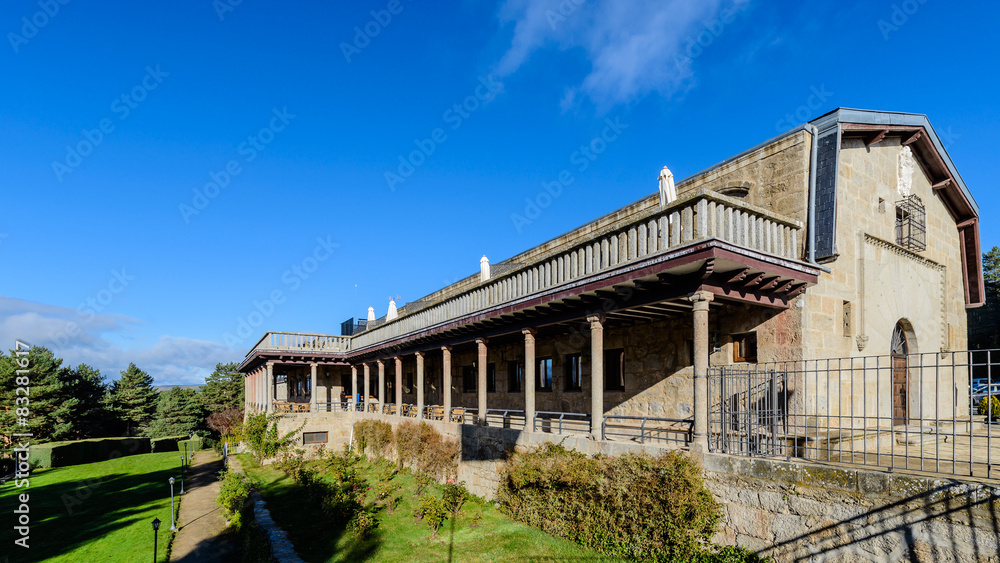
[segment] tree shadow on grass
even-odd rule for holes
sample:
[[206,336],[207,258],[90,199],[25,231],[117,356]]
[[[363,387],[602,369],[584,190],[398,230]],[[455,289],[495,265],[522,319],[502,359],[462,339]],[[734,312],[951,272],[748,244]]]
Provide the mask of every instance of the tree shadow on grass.
[[341,561],[364,561],[373,556],[382,542],[382,533],[378,528],[364,538],[357,537],[342,524],[336,524],[323,511],[319,502],[309,496],[307,491],[287,477],[283,476],[277,480],[264,486],[260,492],[274,521],[286,532],[298,555],[308,561],[327,561],[335,557]]
[[[23,493],[29,494],[29,512],[31,519],[29,540],[30,560],[37,561],[65,554],[145,519],[154,502],[165,503],[169,507],[170,492],[168,478],[178,476],[177,469],[167,469],[138,475],[120,473],[96,476],[87,481],[70,481],[20,489],[13,488],[13,483],[6,484],[3,491],[4,496],[0,501],[0,510],[9,514],[20,504],[18,496]],[[109,546],[109,555],[129,548],[125,545]],[[12,528],[7,527],[4,536],[16,534]],[[152,529],[148,524],[151,545]],[[4,544],[11,545],[15,536]],[[180,487],[175,486],[175,494]]]

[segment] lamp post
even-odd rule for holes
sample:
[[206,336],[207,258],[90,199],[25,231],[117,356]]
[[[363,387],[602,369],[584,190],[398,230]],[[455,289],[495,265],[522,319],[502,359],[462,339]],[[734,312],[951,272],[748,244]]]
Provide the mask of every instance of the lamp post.
[[184,473],[184,469],[185,456],[181,455],[181,466],[182,470],[180,476],[180,490],[179,494],[184,494],[184,482],[183,477]]
[[[184,458],[188,457],[187,456],[187,442],[184,442]],[[192,446],[193,448],[193,445]]]
[[175,480],[172,476],[168,481],[170,485],[171,495],[171,524],[170,531],[177,531],[175,523],[174,515],[175,513],[174,508],[173,487]]
[[153,559],[154,563],[156,563],[157,559],[158,537],[158,532],[159,526],[161,522],[158,518],[153,518],[152,525],[154,533],[154,550]]

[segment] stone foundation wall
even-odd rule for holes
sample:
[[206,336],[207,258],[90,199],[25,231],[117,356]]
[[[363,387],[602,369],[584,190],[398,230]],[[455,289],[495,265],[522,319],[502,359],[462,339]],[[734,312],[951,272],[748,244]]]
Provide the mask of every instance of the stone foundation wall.
[[[823,465],[708,454],[703,460],[707,485],[723,507],[724,520],[715,542],[742,545],[780,562],[802,560],[840,562],[869,561],[1000,562],[1000,487],[956,480]],[[446,437],[462,442],[458,476],[472,493],[490,500],[495,498],[502,466],[508,452],[522,451],[550,442],[590,455],[659,454],[667,448],[624,442],[594,441],[585,436],[572,436],[463,425],[438,421],[425,421]],[[307,422],[302,431],[329,431],[328,448],[339,448],[349,441],[353,422],[371,417],[397,425],[405,420],[364,413],[289,414],[281,419],[280,430],[285,433]]]
[[718,543],[742,545],[778,561],[814,561],[847,562],[861,561],[970,562],[1000,562],[1000,488],[979,483],[811,464],[710,455],[705,458],[706,482],[724,508],[725,520],[722,530],[715,539]]

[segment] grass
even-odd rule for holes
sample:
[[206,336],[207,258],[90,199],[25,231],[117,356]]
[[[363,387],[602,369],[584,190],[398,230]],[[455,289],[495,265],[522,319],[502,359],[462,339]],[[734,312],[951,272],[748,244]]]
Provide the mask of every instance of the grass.
[[[249,455],[241,454],[239,458],[245,472],[260,483],[262,495],[275,521],[287,532],[299,556],[310,562],[376,561],[381,562],[406,561],[538,561],[542,560],[579,561],[606,561],[604,557],[567,540],[551,536],[537,529],[513,521],[501,514],[492,504],[473,498],[462,507],[459,515],[444,522],[435,538],[427,525],[412,516],[419,500],[414,494],[416,483],[413,475],[406,469],[395,476],[391,482],[400,486],[401,501],[391,514],[384,510],[378,513],[379,524],[374,535],[361,541],[351,532],[335,526],[296,483],[277,469],[258,465]],[[358,469],[369,485],[373,485],[388,466],[382,463],[362,462]],[[434,486],[434,494],[440,497],[440,487]]]
[[[149,561],[152,555],[153,543],[152,519],[157,518],[161,520],[157,553],[157,561],[166,561],[172,534],[169,530],[171,519],[169,477],[179,477],[180,460],[176,451],[123,457],[114,460],[52,469],[42,469],[32,472],[29,488],[16,488],[12,480],[0,486],[0,512],[10,517],[19,504],[18,495],[25,493],[29,494],[30,525],[29,550],[12,544],[18,536],[9,525],[3,527],[3,552],[14,561],[45,561],[64,562],[95,561]],[[174,485],[175,493],[180,490],[179,483]]]

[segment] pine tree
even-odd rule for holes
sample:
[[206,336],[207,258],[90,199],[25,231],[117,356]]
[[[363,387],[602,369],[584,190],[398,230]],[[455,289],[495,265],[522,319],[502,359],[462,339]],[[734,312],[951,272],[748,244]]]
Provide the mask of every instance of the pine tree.
[[145,436],[158,437],[188,435],[198,430],[204,429],[204,411],[197,393],[192,389],[176,387],[160,394],[159,402],[154,419],[144,432]]
[[[46,348],[34,346],[29,349],[11,350],[8,356],[0,352],[0,448],[8,453],[14,445],[25,438],[14,438],[14,434],[31,434],[30,440],[34,443],[54,441],[57,423],[54,415],[60,400],[56,392],[60,386],[59,377],[62,361]],[[17,373],[26,369],[27,373]]]
[[110,407],[115,415],[124,423],[126,436],[134,436],[137,430],[150,422],[157,408],[158,400],[158,392],[152,387],[153,379],[150,375],[136,367],[134,363],[130,363],[127,369],[121,372],[121,377],[113,383],[109,398]]
[[54,392],[59,402],[54,412],[55,424],[53,440],[72,440],[106,436],[111,427],[110,422],[111,416],[107,409],[105,399],[108,389],[104,376],[96,369],[86,364],[81,364],[74,368],[66,368],[60,371],[59,377],[60,385]]
[[225,364],[221,363],[217,364],[214,372],[206,378],[206,383],[201,395],[202,403],[208,413],[215,413],[234,408],[242,411],[243,407],[244,385],[244,376],[238,369],[238,363],[231,362]]

